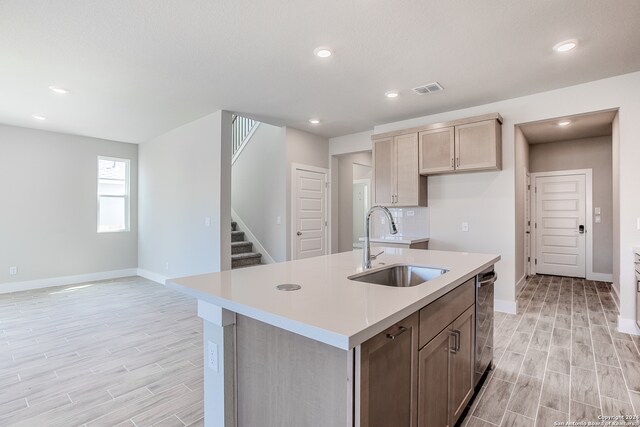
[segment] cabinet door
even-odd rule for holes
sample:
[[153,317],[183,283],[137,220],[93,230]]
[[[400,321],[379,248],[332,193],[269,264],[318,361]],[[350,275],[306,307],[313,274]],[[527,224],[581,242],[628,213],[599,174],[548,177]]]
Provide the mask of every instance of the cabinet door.
[[419,194],[419,189],[420,179],[418,167],[418,137],[417,133],[403,135],[394,137],[396,148],[396,168],[397,180],[396,201],[396,205],[401,206],[416,206],[420,205]]
[[446,329],[441,332],[419,351],[418,374],[419,379],[418,402],[418,427],[443,427],[452,425],[450,416],[451,412],[449,408],[450,368],[450,350],[452,346],[452,335],[450,329]]
[[390,426],[405,427],[416,427],[417,409],[416,403],[417,391],[417,380],[416,376],[418,352],[417,346],[418,340],[418,312],[414,314],[362,344],[361,349],[361,391],[360,426],[365,427],[386,427]]
[[380,204],[386,206],[392,206],[394,201],[395,189],[395,162],[395,144],[393,138],[387,138],[373,141],[373,183],[372,187],[373,197],[373,204]]
[[498,120],[488,120],[479,122],[462,125],[455,127],[455,156],[456,170],[462,171],[467,170],[496,170],[501,168],[501,129]]
[[454,127],[448,127],[433,130],[425,131],[419,133],[419,174],[432,174],[436,173],[449,172],[454,170]]
[[462,413],[473,394],[474,390],[474,363],[475,305],[472,305],[459,317],[451,324],[450,330],[454,336],[454,345],[451,355],[450,382],[450,398],[451,423],[455,424]]

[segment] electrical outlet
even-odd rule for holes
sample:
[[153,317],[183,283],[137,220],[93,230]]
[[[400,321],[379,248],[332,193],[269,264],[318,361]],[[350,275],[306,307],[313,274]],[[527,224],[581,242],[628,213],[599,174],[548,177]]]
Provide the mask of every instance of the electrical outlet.
[[205,217],[205,218],[204,222],[206,227],[210,227],[211,225],[211,218],[209,217]]
[[601,216],[599,215],[595,215],[595,223],[601,223]]
[[17,267],[15,266],[11,266],[9,269],[9,275],[13,276],[16,275],[17,275]]
[[165,264],[165,268],[168,272],[169,268],[169,263],[167,260]]
[[411,217],[414,216],[415,212],[412,210],[408,210],[410,211],[406,211],[406,215],[407,217]]
[[462,222],[462,231],[464,232],[468,232],[469,230],[469,226],[468,222]]
[[219,372],[218,361],[218,346],[217,344],[210,341],[208,343],[208,364],[209,368],[213,370],[215,373]]
[[276,220],[277,225],[281,225],[281,216],[278,216],[277,215]]

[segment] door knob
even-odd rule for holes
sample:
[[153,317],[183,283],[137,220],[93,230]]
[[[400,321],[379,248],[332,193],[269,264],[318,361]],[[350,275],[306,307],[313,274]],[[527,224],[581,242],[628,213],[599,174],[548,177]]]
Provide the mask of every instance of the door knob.
[[303,235],[302,234],[302,232],[298,231],[297,234],[299,236]]
[[583,225],[579,225],[579,233],[581,234],[585,233],[585,226]]

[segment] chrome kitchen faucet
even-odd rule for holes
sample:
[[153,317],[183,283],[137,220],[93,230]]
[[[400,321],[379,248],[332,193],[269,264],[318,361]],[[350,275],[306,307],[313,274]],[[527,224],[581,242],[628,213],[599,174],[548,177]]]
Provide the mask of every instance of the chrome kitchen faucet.
[[370,218],[372,214],[375,210],[381,210],[385,215],[389,223],[389,229],[391,234],[397,234],[397,229],[395,223],[391,214],[389,210],[385,207],[378,205],[376,205],[371,207],[368,211],[365,216],[365,237],[363,249],[363,268],[367,269],[371,268],[371,260],[374,259],[382,253],[382,252],[371,257],[370,250]]

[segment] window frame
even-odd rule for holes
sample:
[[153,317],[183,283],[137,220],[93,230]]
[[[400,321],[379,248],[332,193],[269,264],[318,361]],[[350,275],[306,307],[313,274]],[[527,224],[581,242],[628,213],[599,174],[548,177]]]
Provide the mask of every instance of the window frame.
[[[96,223],[96,229],[98,234],[107,233],[125,233],[130,232],[130,159],[107,156],[102,156],[98,155],[96,162],[97,169],[96,172],[96,196],[97,200]],[[99,191],[100,187],[100,160],[124,162],[125,164],[125,194],[122,196],[118,196],[104,195],[104,197],[124,198],[125,214],[125,228],[121,230],[100,230],[100,201],[101,195]]]

